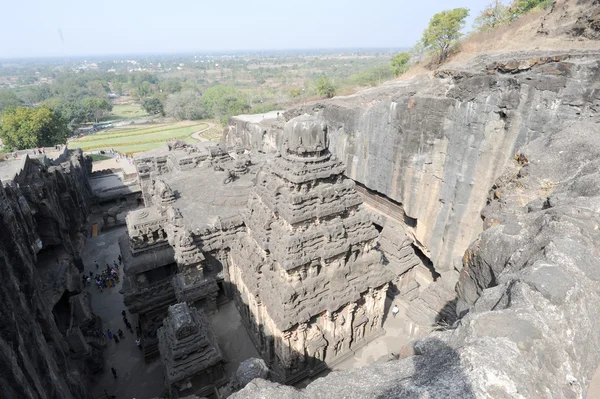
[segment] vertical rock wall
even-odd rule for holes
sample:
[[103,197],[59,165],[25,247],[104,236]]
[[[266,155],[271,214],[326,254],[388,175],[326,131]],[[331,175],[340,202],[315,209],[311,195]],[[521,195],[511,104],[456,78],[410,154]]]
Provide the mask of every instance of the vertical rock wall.
[[[24,167],[13,181],[4,182],[0,186],[0,272],[3,282],[0,286],[0,369],[1,396],[8,398],[87,398],[85,368],[69,359],[69,348],[55,321],[52,308],[66,289],[76,290],[66,276],[71,268],[75,267],[78,279],[79,251],[81,243],[81,229],[88,213],[91,201],[91,193],[87,184],[88,165],[81,152],[73,152],[64,163],[56,165],[48,165],[38,160],[27,160]],[[37,256],[52,247],[61,249],[61,258],[41,260]],[[41,281],[50,277],[54,280],[49,286]]]
[[[446,69],[405,82],[397,82],[348,96],[310,104],[286,111],[286,119],[305,113],[319,115],[328,125],[331,138],[330,150],[346,163],[347,176],[403,205],[406,215],[416,220],[415,236],[439,272],[455,268],[460,269],[464,251],[482,230],[483,226],[479,213],[486,203],[489,189],[520,146],[538,137],[555,132],[559,122],[567,120],[583,120],[594,116],[600,104],[598,53],[545,54],[531,52],[499,56],[479,56],[470,65],[455,69]],[[276,123],[261,122],[251,129],[248,123],[238,123],[233,119],[224,139],[227,143],[236,141],[254,149],[262,149],[279,140],[280,131]]]

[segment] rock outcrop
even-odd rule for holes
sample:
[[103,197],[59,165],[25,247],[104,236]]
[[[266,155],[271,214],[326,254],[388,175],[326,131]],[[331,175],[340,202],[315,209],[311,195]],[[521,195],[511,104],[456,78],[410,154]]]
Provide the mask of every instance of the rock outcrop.
[[421,397],[427,393],[432,397],[561,398],[584,397],[587,386],[600,360],[600,292],[597,281],[600,277],[600,262],[598,258],[600,214],[600,124],[583,122],[570,124],[554,134],[540,137],[521,149],[518,158],[498,181],[483,213],[487,229],[465,254],[464,265],[458,285],[459,309],[467,314],[448,331],[432,333],[427,339],[415,343],[412,357],[358,370],[332,374],[311,384],[303,391],[271,386],[264,382],[255,381],[240,392],[240,397],[285,398],[343,398],[353,393],[354,397]]
[[[429,256],[438,272],[460,268],[463,253],[484,228],[479,214],[486,203],[489,189],[521,146],[539,137],[555,132],[562,121],[594,119],[600,105],[598,52],[571,51],[555,53],[535,52],[477,56],[470,65],[444,69],[406,81],[392,83],[353,95],[309,104],[285,112],[287,120],[305,113],[317,115],[327,123],[331,139],[330,150],[346,164],[346,176],[400,204],[406,215],[415,221],[414,233],[425,254]],[[224,139],[226,143],[241,142],[245,147],[266,152],[281,140],[281,123],[260,124],[237,123],[234,117]]]
[[[600,361],[600,263],[597,250],[600,246],[600,115],[600,52],[589,51],[545,52],[541,51],[477,56],[467,65],[448,66],[433,73],[345,97],[314,103],[288,111],[285,118],[305,113],[320,115],[333,133],[331,149],[348,165],[345,173],[368,188],[401,203],[408,218],[416,219],[415,237],[442,277],[418,296],[426,305],[447,300],[460,319],[399,350],[401,359],[354,370],[334,372],[300,390],[255,379],[233,398],[472,398],[585,398],[587,386]],[[596,14],[600,8],[598,1],[578,1],[555,6],[544,20],[546,29],[560,22],[560,34],[575,36],[578,22],[585,25],[578,36],[594,38]],[[248,132],[230,129],[227,134],[253,145],[280,140],[277,128],[262,131],[260,139]],[[460,270],[454,301],[444,297],[455,273],[452,269]],[[449,316],[440,310],[438,317]]]
[[[0,316],[2,320],[0,331],[0,396],[7,398],[78,398],[87,397],[85,366],[69,357],[70,349],[65,338],[70,321],[69,298],[79,292],[79,273],[82,266],[79,254],[82,243],[81,229],[90,209],[91,193],[87,182],[88,164],[80,151],[64,153],[56,162],[46,158],[32,159],[25,156],[11,178],[0,183],[0,271],[3,281],[0,291]],[[2,165],[3,169],[12,165]]]

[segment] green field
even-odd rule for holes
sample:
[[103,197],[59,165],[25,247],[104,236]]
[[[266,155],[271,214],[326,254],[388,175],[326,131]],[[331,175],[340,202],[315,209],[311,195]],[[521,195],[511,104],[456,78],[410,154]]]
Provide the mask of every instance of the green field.
[[91,157],[92,157],[92,161],[95,162],[104,160],[111,159],[111,157],[103,155],[96,154],[92,154]]
[[141,117],[147,116],[147,113],[142,109],[140,105],[132,104],[114,104],[113,107],[112,112],[103,118],[103,120],[122,120],[135,119]]
[[112,148],[122,153],[132,153],[144,151],[163,146],[166,141],[178,139],[188,139],[191,134],[208,126],[206,123],[192,122],[178,122],[174,123],[148,124],[132,126],[131,125],[109,129],[94,133],[72,141],[68,143],[68,148],[80,148],[84,151],[108,150]]

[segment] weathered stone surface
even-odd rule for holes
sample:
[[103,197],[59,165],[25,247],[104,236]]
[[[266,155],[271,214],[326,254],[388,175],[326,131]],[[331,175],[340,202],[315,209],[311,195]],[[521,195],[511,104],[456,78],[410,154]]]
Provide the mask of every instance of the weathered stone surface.
[[[232,246],[228,274],[237,293],[235,298],[243,318],[260,352],[277,380],[291,383],[324,370],[325,364],[332,365],[380,333],[387,289],[390,282],[406,270],[399,265],[384,264],[381,251],[377,247],[378,232],[369,214],[361,205],[361,200],[352,182],[342,176],[344,165],[329,153],[327,128],[320,119],[303,115],[285,123],[279,154],[258,173],[255,186],[250,196],[245,222],[249,233]],[[396,254],[400,263],[405,255]]]
[[[469,66],[454,67],[453,73],[424,75],[409,81],[392,83],[351,96],[313,103],[286,111],[286,120],[305,113],[321,117],[330,133],[330,150],[346,164],[345,175],[402,205],[406,215],[417,221],[413,233],[439,272],[460,266],[462,254],[483,228],[479,214],[486,203],[488,191],[520,146],[538,137],[555,131],[560,121],[595,117],[600,101],[596,88],[599,66],[597,62],[598,53],[573,51],[555,54],[538,52],[477,56]],[[238,140],[251,148],[271,147],[275,151],[280,144],[283,131],[280,123],[264,127],[264,141],[257,145],[253,128],[245,124],[236,124],[234,117],[224,141]]]
[[[430,335],[444,343],[431,346],[431,358],[418,356],[358,370],[332,374],[311,384],[303,391],[283,390],[255,382],[240,392],[241,397],[318,397],[343,398],[345,392],[354,392],[359,397],[418,397],[426,392],[435,397],[498,397],[502,398],[583,397],[588,383],[599,362],[600,294],[597,284],[600,267],[596,251],[600,244],[599,224],[600,194],[594,184],[600,172],[600,124],[580,122],[563,125],[557,132],[542,136],[519,150],[527,161],[513,177],[497,183],[490,196],[485,222],[491,225],[467,252],[457,289],[460,310],[466,314],[451,330]],[[545,205],[541,207],[524,206],[541,199]],[[448,365],[449,352],[454,360]],[[427,344],[429,338],[415,345]],[[390,373],[388,381],[382,378]]]
[[226,380],[222,367],[224,359],[213,332],[203,311],[190,307],[185,303],[179,303],[168,308],[168,317],[163,321],[163,326],[158,330],[159,350],[165,373],[166,386],[172,397],[190,394],[206,394],[212,392],[214,388],[224,384]]
[[[25,157],[10,181],[0,183],[0,274],[4,277],[0,291],[0,316],[2,323],[0,330],[0,396],[8,398],[87,398],[87,371],[82,362],[71,359],[65,337],[71,316],[68,311],[68,295],[77,293],[79,289],[69,278],[72,269],[77,270],[81,265],[79,254],[81,242],[80,234],[91,203],[91,192],[87,183],[88,165],[81,152],[64,150],[55,162],[44,157],[33,159]],[[86,350],[86,343],[81,341],[81,348]],[[59,300],[64,294],[66,299]]]
[[235,383],[239,388],[243,388],[245,386],[251,381],[256,378],[267,379],[269,374],[269,370],[266,364],[263,359],[252,358],[246,360],[242,362],[236,371],[235,378]]
[[[485,229],[464,253],[457,291],[457,310],[463,317],[447,329],[414,343],[415,350],[405,359],[327,375],[300,391],[256,379],[233,398],[390,398],[401,397],[472,398],[585,398],[587,384],[600,361],[599,243],[600,207],[600,118],[597,112],[599,104],[600,53],[581,53],[572,51],[558,54],[543,52],[476,57],[469,65],[367,91],[354,96],[325,101],[292,111],[290,116],[306,111],[320,115],[338,135],[331,140],[335,153],[349,160],[346,174],[404,204],[407,215],[418,219],[415,236],[428,248],[437,270],[458,265],[454,255],[460,255],[480,229]],[[594,18],[598,2],[582,1],[561,9],[553,7],[554,23],[578,10],[595,11],[581,16]]]

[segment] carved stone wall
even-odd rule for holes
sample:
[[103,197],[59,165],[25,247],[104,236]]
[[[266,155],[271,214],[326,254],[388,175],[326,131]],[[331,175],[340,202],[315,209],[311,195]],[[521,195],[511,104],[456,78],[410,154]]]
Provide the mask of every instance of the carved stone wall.
[[248,235],[239,240],[231,251],[228,274],[236,293],[236,301],[246,325],[262,355],[274,371],[274,378],[291,383],[318,372],[340,360],[353,349],[370,340],[380,332],[388,283],[396,277],[392,268],[383,264],[382,254],[376,247],[378,234],[368,214],[361,206],[361,200],[351,181],[343,178],[344,165],[329,154],[326,126],[312,117],[298,117],[286,123],[279,155],[259,172],[247,206],[246,219]]
[[213,332],[203,311],[190,307],[185,303],[179,303],[169,307],[167,317],[158,331],[159,347],[161,359],[165,372],[165,384],[172,398],[191,394],[204,395],[212,393],[214,388],[226,383],[223,367],[224,358]]

